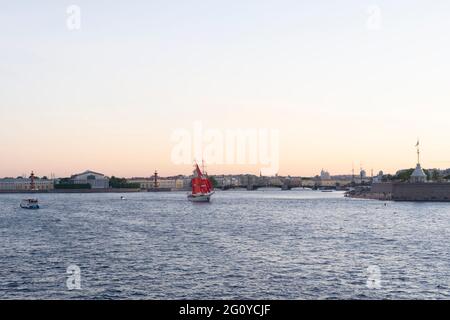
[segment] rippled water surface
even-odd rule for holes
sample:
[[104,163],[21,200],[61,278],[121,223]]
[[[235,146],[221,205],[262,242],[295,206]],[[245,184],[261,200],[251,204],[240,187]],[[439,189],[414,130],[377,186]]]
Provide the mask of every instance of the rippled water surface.
[[[143,193],[125,194],[127,200],[120,200],[120,194],[41,194],[39,199],[43,208],[37,212],[18,208],[22,195],[0,195],[0,298],[85,299],[348,299],[410,298],[450,299],[450,203],[398,203],[345,199],[342,193],[299,191],[218,192],[210,204],[194,204],[187,201],[184,193]],[[66,286],[67,266],[77,264],[81,270],[81,290],[69,291]],[[371,289],[367,287],[368,267],[380,269],[381,289]]]

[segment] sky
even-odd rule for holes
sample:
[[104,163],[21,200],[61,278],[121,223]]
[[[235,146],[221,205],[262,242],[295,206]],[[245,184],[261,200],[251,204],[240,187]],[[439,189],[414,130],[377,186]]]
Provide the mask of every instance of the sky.
[[[277,148],[269,147],[272,159],[278,158],[276,172],[281,175],[316,175],[323,168],[334,174],[350,173],[353,168],[389,172],[416,166],[415,142],[420,136],[423,166],[427,168],[450,168],[449,92],[450,76],[450,1],[355,1],[246,0],[238,1],[171,0],[127,1],[0,1],[0,176],[16,176],[35,171],[37,175],[67,176],[88,169],[116,176],[149,176],[156,168],[161,175],[190,174],[194,154],[189,161],[174,161],[173,151],[181,142],[173,139],[176,132],[194,133],[196,124],[220,134],[235,130],[270,130],[278,133]],[[208,165],[209,174],[234,173],[259,173],[264,165],[260,159],[256,163],[211,161]],[[79,8],[79,16],[69,9],[72,4]]]

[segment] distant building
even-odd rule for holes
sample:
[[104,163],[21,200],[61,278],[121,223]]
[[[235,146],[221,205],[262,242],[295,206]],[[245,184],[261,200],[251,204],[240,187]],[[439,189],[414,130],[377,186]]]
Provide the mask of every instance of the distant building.
[[[237,186],[241,186],[246,187],[251,190],[253,186],[261,184],[261,182],[264,178],[265,177],[249,174],[245,174],[237,176],[238,182],[237,181]],[[220,183],[219,181],[219,186],[224,186]]]
[[71,180],[73,184],[90,184],[92,189],[105,189],[109,188],[109,178],[102,174],[92,171],[88,170],[84,172],[79,174],[72,175],[70,179]]
[[320,175],[320,179],[323,180],[331,180],[331,177],[329,172],[322,169]]
[[374,177],[373,178],[373,183],[381,183],[383,179],[384,174],[383,171],[379,171],[378,175]]
[[160,188],[168,188],[172,190],[181,189],[185,188],[184,187],[184,181],[181,179],[159,179],[158,182]]
[[[157,188],[176,190],[180,190],[184,189],[185,185],[184,179],[178,178],[159,178],[158,176],[157,181]],[[150,178],[132,178],[127,180],[128,183],[135,183],[139,184],[141,189],[145,190],[152,189],[155,187],[155,181],[153,177],[148,177]]]
[[365,170],[363,169],[361,169],[360,174],[361,181],[362,180],[367,178],[367,174]]
[[[25,191],[32,190],[32,183],[31,179],[27,178],[20,178],[16,179],[12,178],[6,178],[4,179],[0,179],[0,191]],[[34,179],[34,191],[38,190],[42,191],[47,190],[54,190],[54,181],[47,179]]]
[[276,176],[274,177],[270,177],[269,180],[269,184],[272,186],[281,186],[283,185],[283,181],[279,178],[281,177]]
[[410,182],[415,183],[423,183],[427,181],[427,176],[423,170],[420,163],[420,157],[419,140],[416,145],[417,149],[417,164],[415,169],[412,174],[410,178]]
[[146,190],[152,188],[154,185],[154,180],[150,178],[142,178],[134,177],[136,178],[127,179],[127,183],[134,184],[138,184],[140,185],[140,189]]
[[216,181],[218,186],[221,187],[237,187],[241,185],[241,176],[237,175],[238,176],[228,175],[215,175],[217,176],[213,176]]

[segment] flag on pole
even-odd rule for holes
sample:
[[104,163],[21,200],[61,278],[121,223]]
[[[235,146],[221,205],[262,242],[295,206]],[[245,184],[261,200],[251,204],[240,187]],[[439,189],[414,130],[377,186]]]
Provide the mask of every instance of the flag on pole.
[[418,138],[417,143],[415,146],[416,147],[420,146],[419,145],[419,140]]

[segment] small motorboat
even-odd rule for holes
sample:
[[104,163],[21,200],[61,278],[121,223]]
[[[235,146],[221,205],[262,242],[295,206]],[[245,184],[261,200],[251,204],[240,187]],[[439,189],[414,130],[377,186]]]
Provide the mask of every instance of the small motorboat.
[[123,196],[121,196],[120,198],[121,200],[125,200],[127,199]]
[[21,201],[20,206],[21,208],[26,209],[38,209],[40,208],[37,199],[25,199]]

